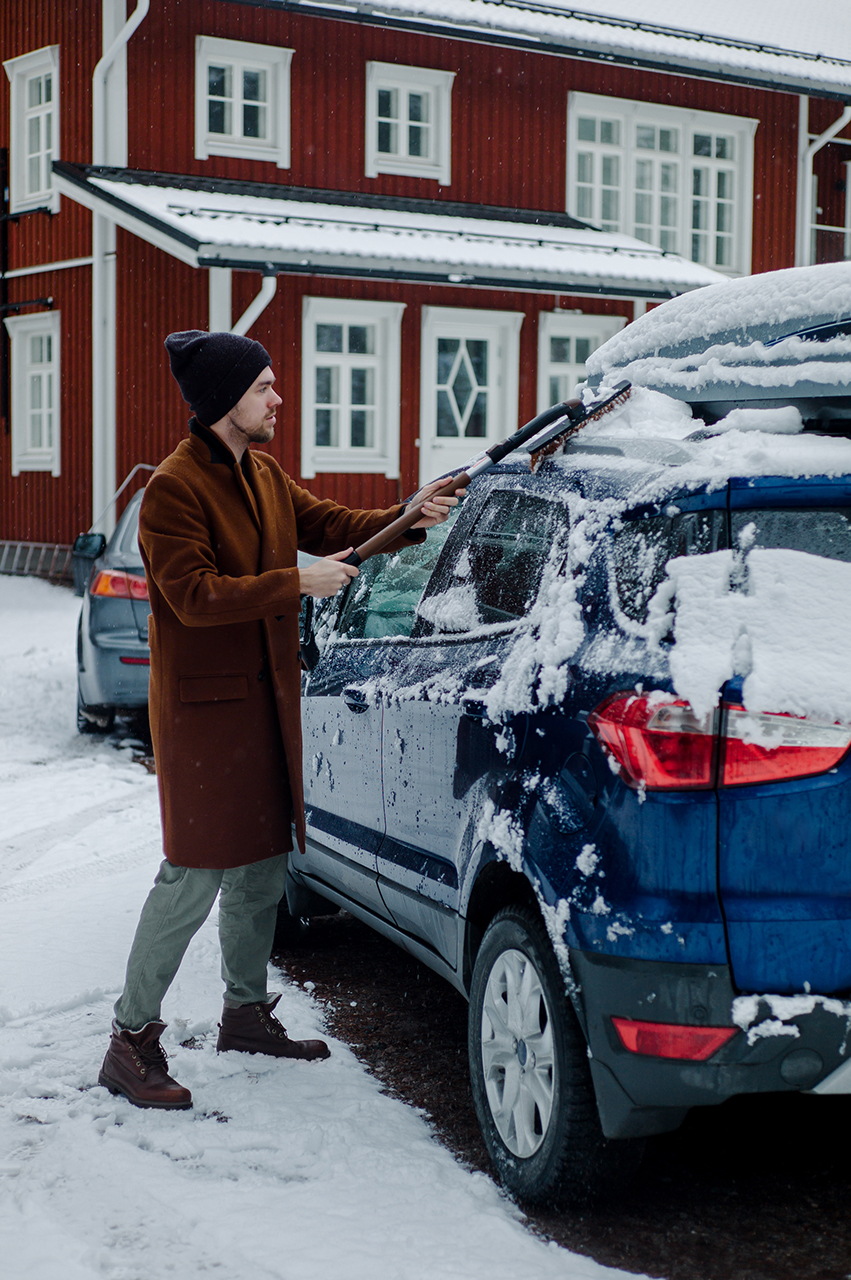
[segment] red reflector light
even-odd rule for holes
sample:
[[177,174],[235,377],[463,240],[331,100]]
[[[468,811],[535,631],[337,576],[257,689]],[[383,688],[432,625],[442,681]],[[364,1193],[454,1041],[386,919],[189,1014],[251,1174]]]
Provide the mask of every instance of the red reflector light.
[[589,727],[618,764],[622,778],[630,786],[651,789],[709,789],[715,785],[716,748],[716,718],[713,713],[699,720],[688,702],[668,694],[641,695],[630,692],[615,694],[604,701],[588,718]]
[[90,593],[95,596],[104,597],[144,600],[149,599],[146,579],[144,575],[129,574],[120,570],[99,571],[90,588]]
[[120,662],[129,665],[150,665],[150,658],[144,657],[140,657],[120,656]]
[[851,747],[851,727],[844,725],[778,713],[750,712],[740,705],[725,703],[723,707],[723,750],[722,783],[727,786],[745,785],[822,773],[836,765]]
[[612,1022],[624,1047],[632,1053],[665,1058],[698,1061],[707,1060],[736,1034],[737,1027],[714,1027],[645,1022],[612,1016]]

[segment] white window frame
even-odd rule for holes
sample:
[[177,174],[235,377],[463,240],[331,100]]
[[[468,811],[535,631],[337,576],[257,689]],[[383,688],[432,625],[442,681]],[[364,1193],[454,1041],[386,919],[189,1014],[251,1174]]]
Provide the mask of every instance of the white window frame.
[[28,158],[26,150],[28,135],[28,118],[33,110],[28,105],[28,83],[36,76],[52,74],[50,109],[37,112],[43,118],[49,114],[51,121],[51,159],[59,159],[60,124],[59,105],[59,45],[52,45],[3,62],[10,85],[10,212],[14,214],[36,208],[46,207],[55,212],[59,210],[59,196],[50,177],[48,184],[33,192],[28,191]]
[[[428,480],[474,455],[490,443],[503,438],[517,429],[519,405],[519,336],[524,317],[522,311],[496,311],[425,306],[422,310],[420,441],[421,469],[431,472],[428,454],[445,448],[447,465],[424,477]],[[468,339],[486,339],[493,343],[489,359],[488,431],[485,437],[437,437],[437,409],[438,373],[437,342],[440,337]],[[431,442],[445,440],[444,446],[423,448],[423,439]]]
[[[600,315],[560,311],[539,313],[538,340],[538,382],[537,401],[539,414],[556,402],[551,398],[550,381],[551,376],[567,376],[569,383],[566,398],[571,398],[575,385],[585,380],[585,364],[575,359],[575,339],[590,339],[590,354],[626,325],[626,317],[611,315]],[[565,364],[553,364],[551,357],[551,338],[570,338],[572,360]]]
[[[387,479],[398,479],[400,474],[401,321],[406,304],[325,297],[304,297],[302,312],[302,442],[301,475],[308,479],[322,473],[383,474]],[[316,444],[316,368],[333,362],[333,354],[316,351],[315,336],[316,324],[370,325],[375,327],[375,352],[366,362],[374,369],[375,422],[373,447],[321,446]],[[341,352],[340,366],[346,368],[357,361]]]
[[[568,94],[567,210],[572,214],[610,230],[647,239],[647,233],[636,220],[637,177],[639,164],[652,164],[660,187],[651,194],[659,203],[648,224],[653,226],[652,242],[691,261],[692,228],[693,179],[696,168],[708,168],[713,175],[733,171],[733,219],[729,232],[732,244],[731,262],[716,266],[714,252],[705,259],[705,266],[734,277],[751,272],[753,205],[753,142],[758,119],[575,92]],[[617,124],[620,134],[618,142],[579,141],[577,120],[591,116]],[[693,155],[694,136],[699,133],[734,138],[734,154],[731,160]],[[620,201],[617,213],[603,207],[603,160],[607,156],[618,160]],[[677,152],[666,151],[659,149],[642,150],[635,144],[639,126],[677,133]],[[661,165],[677,167],[676,215],[662,212]],[[713,224],[708,230],[710,242],[729,233],[715,224],[723,198],[720,191],[708,202]],[[579,153],[593,157],[593,181],[578,183]],[[579,192],[580,184],[593,189],[593,207],[590,211]],[[675,234],[676,247],[671,249],[671,236],[665,236],[666,217],[676,219],[667,224]]]
[[[372,179],[381,174],[408,175],[432,179],[443,185],[451,185],[451,94],[455,73],[431,69],[368,61],[366,75],[366,153],[365,174]],[[402,98],[410,92],[427,94],[431,105],[429,127],[431,135],[430,155],[426,156],[411,156],[406,152],[390,153],[378,151],[378,98],[380,89],[394,91]]]
[[[5,318],[5,324],[11,340],[11,439],[12,453],[11,470],[13,476],[32,471],[49,471],[54,477],[61,474],[61,424],[60,415],[61,381],[60,351],[61,315],[57,310],[30,315]],[[30,339],[38,335],[51,337],[52,357],[49,363],[39,365],[38,369],[50,379],[53,422],[52,442],[50,446],[33,447],[30,438],[31,386]]]
[[[282,169],[290,168],[290,67],[293,49],[223,39],[199,35],[196,40],[195,85],[195,158],[205,160],[212,156],[231,156],[269,161]],[[220,62],[229,65],[234,69],[234,85],[240,82],[242,69],[266,71],[268,89],[267,116],[269,133],[266,139],[254,139],[235,133],[228,135],[210,132],[208,117],[208,66]],[[240,96],[234,99],[235,104],[242,102]]]

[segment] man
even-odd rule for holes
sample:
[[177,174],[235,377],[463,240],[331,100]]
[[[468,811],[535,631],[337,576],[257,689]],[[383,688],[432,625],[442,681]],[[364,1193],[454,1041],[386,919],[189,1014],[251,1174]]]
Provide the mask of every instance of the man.
[[[160,1004],[192,939],[220,893],[219,924],[225,999],[217,1047],[301,1059],[328,1057],[323,1041],[292,1041],[272,1012],[278,1000],[267,993],[266,976],[279,900],[283,897],[293,822],[300,845],[304,842],[298,619],[300,596],[331,597],[359,571],[342,562],[352,549],[402,514],[403,506],[384,511],[354,511],[313,497],[293,483],[270,455],[248,448],[272,440],[280,403],[269,354],[259,343],[234,334],[191,331],[172,334],[165,341],[173,374],[193,413],[189,435],[161,465],[148,483],[140,514],[140,542],[149,586],[151,667],[149,710],[159,788],[165,858],[141,914],[99,1082],[139,1106],[184,1110],[192,1105],[191,1094],[168,1074]],[[425,529],[446,519],[456,498],[428,499],[434,484],[413,499],[425,502],[422,519],[389,550],[423,539]],[[322,557],[307,568],[297,569],[297,548]]]

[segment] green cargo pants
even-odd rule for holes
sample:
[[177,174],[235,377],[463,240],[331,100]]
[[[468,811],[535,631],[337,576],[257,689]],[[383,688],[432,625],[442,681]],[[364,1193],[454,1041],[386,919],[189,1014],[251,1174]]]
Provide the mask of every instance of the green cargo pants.
[[231,1007],[267,1001],[267,965],[271,953],[278,903],[284,893],[288,855],[284,854],[229,871],[178,867],[163,860],[141,915],[129,957],[124,990],[115,1007],[115,1019],[120,1028],[135,1031],[160,1018],[161,1002],[176,974],[191,939],[206,920],[219,893],[219,931],[226,1005]]

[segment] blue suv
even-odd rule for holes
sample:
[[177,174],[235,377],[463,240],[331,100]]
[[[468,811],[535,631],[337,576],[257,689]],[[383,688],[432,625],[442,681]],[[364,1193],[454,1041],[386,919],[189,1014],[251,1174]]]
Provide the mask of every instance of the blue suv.
[[[793,641],[778,599],[799,600],[812,582],[851,582],[851,385],[817,395],[813,351],[829,360],[851,325],[835,315],[830,332],[807,337],[808,387],[800,397],[786,346],[771,395],[735,396],[717,382],[659,384],[657,333],[669,303],[647,317],[647,349],[656,361],[655,390],[637,387],[627,408],[572,441],[533,475],[523,460],[506,462],[476,482],[452,520],[403,553],[369,560],[343,596],[319,610],[320,661],[303,681],[307,848],[292,855],[287,894],[291,914],[305,916],[343,906],[447,979],[469,999],[469,1064],[475,1106],[490,1155],[504,1186],[527,1202],[578,1201],[612,1191],[635,1173],[645,1137],[676,1128],[689,1110],[745,1093],[802,1090],[851,1093],[847,1048],[851,1013],[851,718],[810,703],[797,659],[791,684],[754,683]],[[814,652],[844,606],[838,595],[809,619]],[[738,385],[755,353],[740,342]],[[605,386],[606,347],[595,357]],[[683,351],[669,359],[679,374]]]

